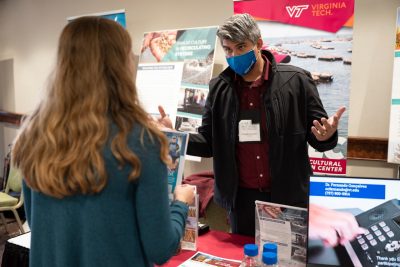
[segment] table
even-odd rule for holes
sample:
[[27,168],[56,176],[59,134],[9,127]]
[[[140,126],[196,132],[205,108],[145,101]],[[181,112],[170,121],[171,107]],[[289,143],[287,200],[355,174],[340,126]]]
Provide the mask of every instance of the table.
[[1,265],[3,267],[29,267],[29,253],[31,233],[29,232],[10,239],[6,242]]
[[[250,243],[254,243],[255,241],[254,237],[245,236],[218,231],[211,230],[198,238],[197,251],[199,251],[219,257],[237,260],[242,260],[243,256],[243,249],[244,245]],[[163,267],[175,267],[182,263],[194,255],[197,252],[195,251],[182,250],[180,253],[173,257],[165,264],[161,265]]]
[[[245,236],[218,231],[211,230],[198,238],[197,250],[206,253],[214,255],[219,257],[237,260],[241,260],[243,257],[243,248],[245,244],[254,243],[254,237]],[[29,265],[30,232],[29,232],[8,240],[5,246],[2,263],[1,267],[28,267]],[[167,263],[160,266],[165,267],[175,267],[182,263],[194,255],[196,251],[181,250],[178,254],[171,258]]]

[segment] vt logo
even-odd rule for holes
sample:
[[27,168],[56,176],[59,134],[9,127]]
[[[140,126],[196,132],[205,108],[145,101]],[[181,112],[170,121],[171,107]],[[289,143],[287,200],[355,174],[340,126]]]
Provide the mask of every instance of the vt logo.
[[299,5],[297,6],[286,6],[286,9],[288,13],[291,18],[294,16],[296,18],[300,17],[300,16],[303,11],[304,10],[308,9],[309,5]]

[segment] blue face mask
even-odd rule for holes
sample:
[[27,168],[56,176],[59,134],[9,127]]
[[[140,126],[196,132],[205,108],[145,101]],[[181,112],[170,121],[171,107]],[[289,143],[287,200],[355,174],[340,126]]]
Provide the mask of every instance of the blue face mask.
[[234,56],[226,58],[228,64],[233,71],[239,75],[243,76],[250,72],[250,71],[256,62],[257,61],[254,49],[253,49],[248,52],[244,54],[238,56]]

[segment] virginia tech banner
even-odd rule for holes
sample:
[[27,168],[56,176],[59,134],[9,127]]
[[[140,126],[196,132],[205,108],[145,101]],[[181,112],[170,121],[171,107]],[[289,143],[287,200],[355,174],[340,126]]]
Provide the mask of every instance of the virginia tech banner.
[[311,72],[326,110],[329,116],[333,115],[340,106],[346,106],[347,110],[341,118],[339,126],[339,141],[337,146],[332,150],[322,153],[315,150],[309,145],[310,160],[314,173],[341,175],[346,175],[346,165],[348,130],[349,89],[351,77],[351,63],[353,32],[354,0],[335,1],[321,0],[240,0],[234,2],[234,14],[249,13],[258,21],[265,47],[274,54],[277,62],[298,66]]

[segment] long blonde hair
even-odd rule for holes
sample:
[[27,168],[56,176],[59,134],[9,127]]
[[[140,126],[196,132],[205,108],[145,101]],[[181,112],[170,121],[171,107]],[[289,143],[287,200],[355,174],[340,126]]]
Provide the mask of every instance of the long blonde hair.
[[117,126],[118,132],[112,140],[111,149],[114,156],[121,165],[128,164],[133,167],[128,179],[133,181],[140,175],[141,167],[140,159],[127,145],[127,136],[135,124],[143,125],[142,135],[148,133],[152,140],[157,139],[161,144],[161,159],[164,163],[169,164],[167,139],[153,124],[139,102],[133,78],[131,39],[127,31],[116,22],[99,17],[83,17],[71,21],[62,31],[59,41],[57,60],[54,76],[45,96],[32,114],[24,122],[12,150],[13,162],[22,172],[28,186],[47,195],[59,198],[80,193],[89,194],[100,192],[107,183],[107,176],[104,164],[103,149],[109,137],[110,121]]

